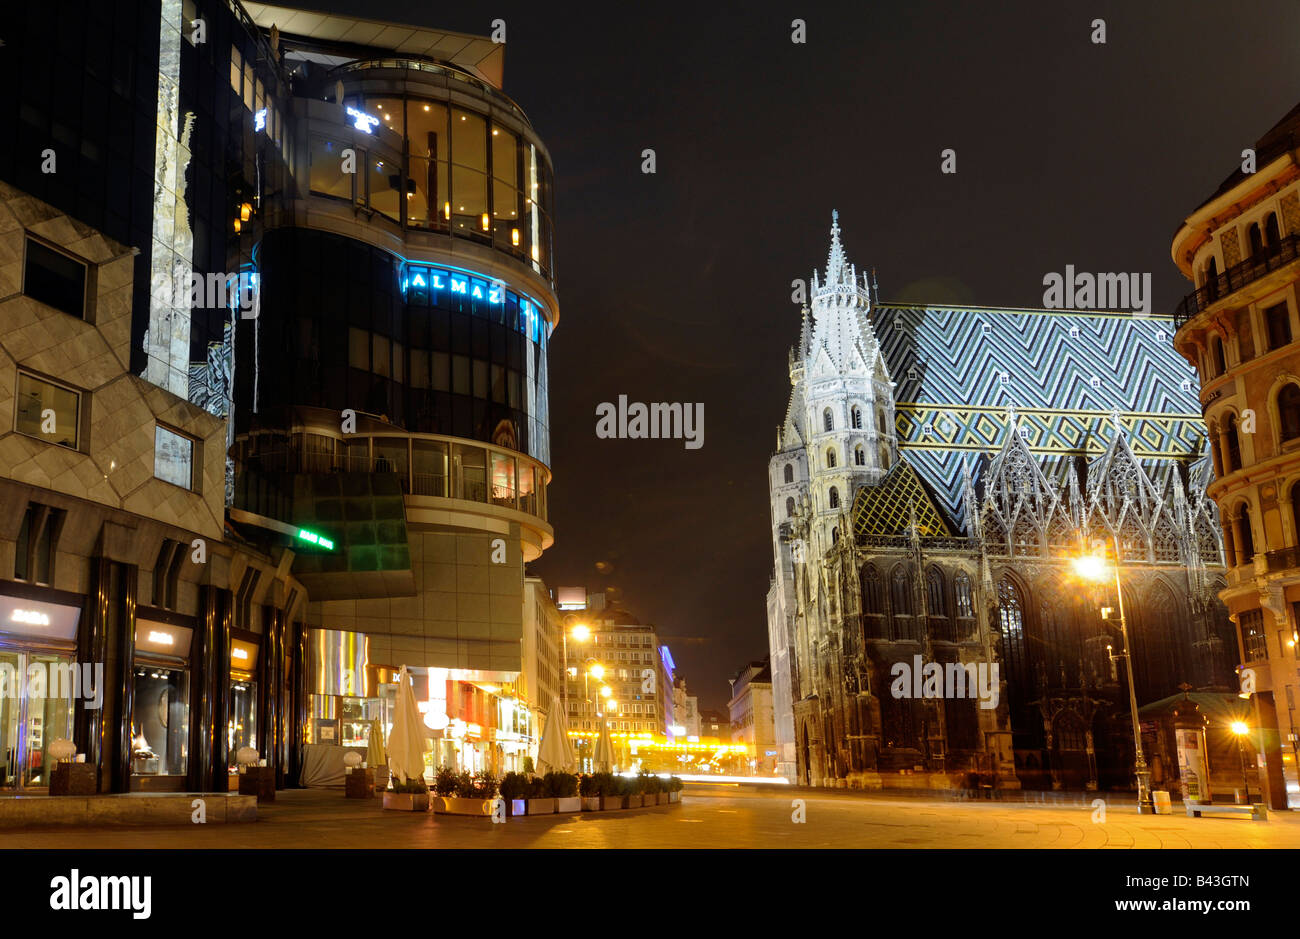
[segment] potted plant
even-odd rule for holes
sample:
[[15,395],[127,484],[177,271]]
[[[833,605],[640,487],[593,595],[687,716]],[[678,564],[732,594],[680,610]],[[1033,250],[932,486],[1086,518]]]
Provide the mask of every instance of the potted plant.
[[450,767],[442,766],[436,770],[433,788],[436,794],[441,797],[453,797],[457,790],[459,779],[458,774]]
[[554,774],[547,774],[547,777],[533,777],[529,782],[526,800],[526,808],[528,816],[555,814],[555,798],[550,793],[551,788],[547,780]]
[[383,808],[406,811],[428,811],[430,807],[429,789],[424,779],[418,776],[409,778],[404,782],[396,777],[390,779],[388,788],[383,795]]
[[666,795],[663,790],[662,781],[656,774],[642,773],[641,776],[643,792],[645,796],[645,805],[651,805],[666,804],[667,800]]
[[576,775],[561,772],[552,775],[552,783],[553,793],[556,799],[556,812],[560,813],[581,812],[581,799],[578,794],[578,779]]
[[595,773],[596,785],[602,811],[622,809],[626,807],[625,798],[621,791],[620,779],[609,772]]
[[680,803],[681,799],[681,792],[684,786],[683,782],[679,777],[672,776],[666,782],[666,786],[668,793],[670,803]]
[[638,808],[643,806],[643,780],[638,776],[632,777],[621,777],[621,788],[628,808]]
[[526,814],[526,803],[529,787],[529,779],[525,774],[512,772],[506,774],[501,781],[499,791],[502,798],[505,802],[507,814],[511,816],[522,816]]
[[601,801],[599,793],[599,782],[594,773],[580,776],[578,789],[581,800],[581,807],[584,812],[601,810]]
[[492,816],[498,785],[495,776],[489,771],[484,771],[472,776],[466,771],[458,775],[454,795],[439,797],[437,811],[442,814],[467,815],[477,817],[488,817]]

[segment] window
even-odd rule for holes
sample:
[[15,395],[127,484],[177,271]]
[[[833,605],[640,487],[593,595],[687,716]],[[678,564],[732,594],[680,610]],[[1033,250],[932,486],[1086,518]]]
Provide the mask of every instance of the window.
[[864,449],[861,445],[855,446],[854,457],[855,465],[861,466],[865,465],[865,453]]
[[1264,311],[1269,346],[1270,350],[1277,349],[1289,344],[1291,340],[1291,331],[1289,313],[1286,302],[1270,307]]
[[795,508],[795,504],[794,499],[791,497],[786,499],[786,517],[793,517]]
[[1281,438],[1285,442],[1300,437],[1300,386],[1293,383],[1288,383],[1279,392],[1277,401],[1278,407]]
[[783,471],[783,479],[785,483],[793,483],[793,464],[786,464]]
[[852,409],[852,425],[853,429],[862,429],[862,420],[861,409],[855,405]]
[[1248,226],[1247,233],[1247,239],[1249,247],[1249,257],[1253,258],[1257,258],[1261,256],[1263,252],[1263,242],[1260,228],[1257,223],[1252,223]]
[[974,618],[973,603],[970,577],[964,572],[959,572],[956,576],[954,582],[957,616],[961,618]]
[[1226,424],[1225,435],[1227,443],[1225,456],[1226,460],[1224,469],[1228,474],[1242,468],[1239,436],[1238,436],[1236,415],[1229,415]]
[[1239,312],[1236,323],[1239,359],[1243,364],[1254,357],[1254,344],[1250,318],[1250,312],[1247,307]]
[[1210,356],[1211,364],[1211,377],[1215,377],[1223,374],[1226,370],[1226,363],[1222,343],[1220,339],[1216,336],[1212,336],[1209,341]]
[[833,469],[836,465],[836,455],[834,449],[828,449],[826,456],[826,466]]
[[35,503],[29,503],[22,521],[15,546],[15,579],[42,585],[52,584],[55,552],[65,513],[61,510]]
[[1240,616],[1242,648],[1244,661],[1248,662],[1266,660],[1268,656],[1266,638],[1264,632],[1262,610],[1257,609],[1242,612]]
[[154,476],[159,479],[186,489],[193,489],[193,472],[194,442],[191,438],[175,432],[161,425],[156,425],[155,444],[155,461]]
[[1243,558],[1242,563],[1250,563],[1256,554],[1253,543],[1253,533],[1250,515],[1249,506],[1244,503],[1240,506],[1238,517],[1240,528],[1240,550]]
[[837,487],[831,487],[829,494],[829,504],[830,508],[838,508],[840,504],[840,500]]
[[830,409],[826,408],[823,413],[823,423],[825,431],[832,431],[834,427],[833,415]]
[[1281,238],[1277,215],[1271,211],[1266,218],[1264,231],[1265,237],[1265,245],[1269,253],[1275,253],[1279,250]]
[[15,431],[72,449],[77,449],[78,444],[80,413],[80,397],[78,393],[19,371],[18,376],[18,399],[15,411]]
[[51,307],[79,318],[85,318],[86,301],[87,265],[82,262],[28,237],[24,262],[23,294]]
[[[310,188],[311,193],[352,201],[353,197],[353,182],[356,177],[355,172],[344,172],[344,150],[348,149],[344,144],[319,137],[313,136],[309,138]],[[355,163],[364,163],[366,156],[365,151],[355,150],[354,157]]]

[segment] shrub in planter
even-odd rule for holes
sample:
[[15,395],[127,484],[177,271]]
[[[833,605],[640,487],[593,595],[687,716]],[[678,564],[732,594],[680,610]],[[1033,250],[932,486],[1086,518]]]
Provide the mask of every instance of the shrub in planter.
[[447,797],[456,795],[458,786],[458,775],[449,767],[443,766],[438,768],[435,774],[434,789],[438,796]]
[[656,775],[643,773],[640,777],[642,784],[642,792],[647,795],[656,796],[663,791],[662,780]]
[[512,816],[525,814],[526,808],[522,801],[527,799],[529,788],[529,780],[527,776],[521,773],[510,772],[506,774],[501,781],[499,788],[499,794],[506,804],[506,812]]
[[621,791],[620,778],[608,772],[594,774],[596,794],[599,796],[602,810],[622,809],[626,805],[624,796]]
[[390,788],[384,791],[383,800],[383,808],[390,809],[412,811],[429,811],[429,793],[427,785],[422,777],[410,777],[404,782],[393,776],[389,783]]
[[486,770],[474,775],[475,798],[490,799],[495,798],[498,792],[498,780],[492,772]]
[[428,792],[428,786],[422,776],[410,777],[404,782],[395,777],[390,778],[388,791],[403,794],[415,794]]
[[638,807],[642,804],[641,800],[644,782],[640,777],[619,777],[621,789],[621,794],[626,797],[628,807]]
[[578,793],[581,798],[590,798],[598,796],[599,792],[599,784],[596,774],[587,774],[579,777]]
[[546,796],[554,798],[571,798],[578,795],[578,778],[572,774],[560,772],[561,773],[550,772],[544,777],[547,791]]

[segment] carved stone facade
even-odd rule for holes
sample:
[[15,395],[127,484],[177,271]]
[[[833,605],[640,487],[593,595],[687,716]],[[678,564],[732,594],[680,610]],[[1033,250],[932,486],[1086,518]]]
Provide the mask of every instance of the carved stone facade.
[[[1169,697],[1184,682],[1209,690],[1232,687],[1231,624],[1215,596],[1224,579],[1216,506],[1204,496],[1211,470],[1197,443],[1205,428],[1187,401],[1186,370],[1170,346],[1171,328],[1119,315],[881,307],[857,287],[865,308],[855,346],[875,352],[873,409],[894,415],[888,461],[878,461],[840,496],[837,507],[818,497],[817,459],[827,447],[851,448],[853,429],[814,423],[825,403],[812,397],[797,364],[826,358],[807,328],[793,357],[791,405],[770,465],[775,572],[768,598],[778,733],[786,775],[805,784],[878,787],[901,777],[927,775],[926,785],[1100,789],[1131,786],[1133,760],[1127,686],[1117,619],[1103,620],[1100,607],[1119,608],[1114,588],[1087,587],[1073,576],[1071,560],[1101,542],[1118,547],[1125,617],[1129,626],[1140,705]],[[896,678],[933,662],[949,677],[998,674],[987,686],[929,693]],[[836,228],[826,285],[834,284],[840,245]],[[1107,388],[1095,375],[1127,375]]]

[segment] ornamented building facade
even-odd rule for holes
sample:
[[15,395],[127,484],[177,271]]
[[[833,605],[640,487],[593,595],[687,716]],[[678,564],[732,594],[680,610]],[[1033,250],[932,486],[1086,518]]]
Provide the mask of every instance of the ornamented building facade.
[[1182,223],[1171,247],[1174,261],[1195,286],[1176,311],[1176,349],[1199,370],[1200,398],[1209,428],[1216,477],[1208,492],[1222,512],[1228,571],[1221,595],[1240,634],[1232,650],[1250,677],[1241,687],[1250,694],[1252,741],[1263,758],[1263,783],[1271,806],[1284,809],[1300,790],[1296,769],[1297,605],[1300,601],[1300,372],[1297,282],[1300,278],[1300,164],[1297,160],[1300,105],[1263,136],[1253,148],[1254,172],[1236,171]]
[[[824,279],[815,274],[798,347],[790,355],[791,398],[769,466],[775,574],[767,597],[780,772],[805,784],[879,787],[885,775],[983,773],[1004,787],[1085,789],[1130,786],[1133,753],[1124,666],[1110,657],[1119,647],[1118,630],[1098,610],[1118,607],[1113,592],[1076,583],[1068,562],[1099,539],[1117,539],[1140,705],[1174,695],[1181,683],[1218,691],[1232,687],[1231,627],[1215,594],[1223,585],[1222,546],[1215,504],[1204,496],[1212,475],[1189,371],[1174,351],[1169,320],[1124,313],[879,305],[845,258],[836,221]],[[998,667],[995,695],[954,697],[894,696],[894,665],[917,666],[918,662],[969,667],[972,677]]]

